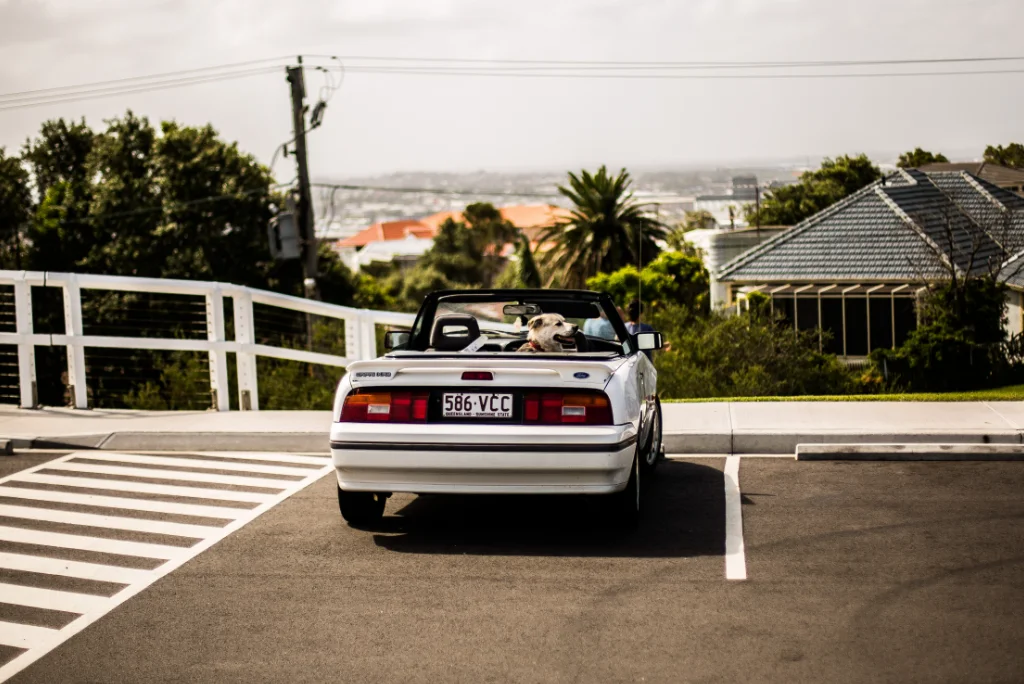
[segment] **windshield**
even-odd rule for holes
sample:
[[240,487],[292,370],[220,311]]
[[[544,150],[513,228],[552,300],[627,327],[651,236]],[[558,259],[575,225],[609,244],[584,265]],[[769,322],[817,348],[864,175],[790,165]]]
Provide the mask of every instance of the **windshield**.
[[583,299],[568,293],[562,298],[557,291],[545,292],[541,295],[509,297],[507,291],[500,294],[472,293],[441,294],[435,301],[426,301],[421,311],[408,349],[423,351],[436,348],[435,329],[438,320],[444,319],[445,336],[458,339],[451,340],[452,346],[468,345],[479,337],[481,346],[473,351],[515,351],[517,340],[525,342],[529,319],[542,314],[559,314],[593,344],[587,345],[591,351],[609,351],[622,352],[622,339],[626,338],[625,328],[617,311],[610,301],[597,300],[593,296]]

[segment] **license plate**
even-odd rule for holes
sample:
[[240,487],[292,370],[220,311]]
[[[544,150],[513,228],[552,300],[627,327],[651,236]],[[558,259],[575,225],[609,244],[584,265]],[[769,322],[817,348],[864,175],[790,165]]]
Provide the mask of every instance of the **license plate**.
[[467,393],[444,393],[443,398],[443,417],[450,418],[512,418],[513,394]]

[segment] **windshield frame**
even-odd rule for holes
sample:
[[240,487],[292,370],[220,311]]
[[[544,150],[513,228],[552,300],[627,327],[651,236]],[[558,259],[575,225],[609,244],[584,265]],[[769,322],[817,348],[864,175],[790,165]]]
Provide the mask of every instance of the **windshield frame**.
[[414,321],[409,342],[403,346],[404,350],[425,352],[429,348],[431,329],[437,313],[438,304],[442,301],[454,303],[535,303],[542,306],[545,301],[573,301],[588,302],[600,307],[610,321],[626,355],[634,353],[631,342],[631,337],[610,295],[593,291],[549,289],[496,289],[494,290],[443,290],[430,293],[424,300]]

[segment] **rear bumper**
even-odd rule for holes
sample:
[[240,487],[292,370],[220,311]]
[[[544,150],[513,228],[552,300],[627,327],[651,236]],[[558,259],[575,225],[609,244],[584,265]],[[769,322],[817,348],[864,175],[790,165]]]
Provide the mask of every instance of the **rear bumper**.
[[625,487],[636,450],[636,431],[632,425],[597,427],[569,427],[437,425],[377,425],[337,423],[332,427],[331,451],[339,485],[344,490],[426,493],[604,494],[619,491]]

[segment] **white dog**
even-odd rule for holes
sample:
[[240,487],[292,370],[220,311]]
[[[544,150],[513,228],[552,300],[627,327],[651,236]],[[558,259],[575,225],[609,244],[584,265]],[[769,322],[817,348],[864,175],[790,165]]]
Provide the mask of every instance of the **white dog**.
[[578,330],[578,326],[567,322],[562,315],[553,313],[534,316],[528,323],[527,343],[519,348],[519,352],[551,352],[576,351],[575,335]]

